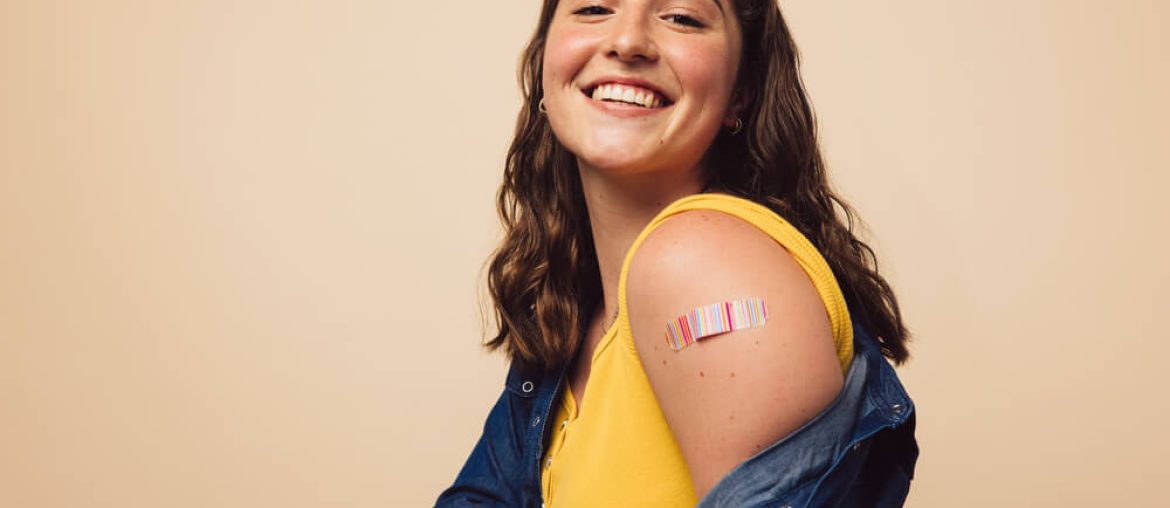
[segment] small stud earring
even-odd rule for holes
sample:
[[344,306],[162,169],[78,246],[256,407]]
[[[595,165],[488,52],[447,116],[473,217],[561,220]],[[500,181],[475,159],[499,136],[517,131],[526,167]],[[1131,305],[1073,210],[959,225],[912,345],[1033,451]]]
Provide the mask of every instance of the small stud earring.
[[742,131],[744,125],[743,120],[739,117],[737,117],[734,125],[730,130],[730,134],[734,136],[735,135]]

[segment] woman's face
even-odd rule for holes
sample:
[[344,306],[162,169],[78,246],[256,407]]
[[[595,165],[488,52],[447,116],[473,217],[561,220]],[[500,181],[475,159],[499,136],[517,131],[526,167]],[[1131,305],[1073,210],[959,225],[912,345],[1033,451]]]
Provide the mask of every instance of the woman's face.
[[728,110],[738,68],[742,41],[738,22],[729,0],[561,0],[549,28],[544,55],[542,83],[548,119],[559,141],[583,163],[604,170],[624,173],[665,170],[689,170],[696,167],[723,124],[733,124],[736,113]]

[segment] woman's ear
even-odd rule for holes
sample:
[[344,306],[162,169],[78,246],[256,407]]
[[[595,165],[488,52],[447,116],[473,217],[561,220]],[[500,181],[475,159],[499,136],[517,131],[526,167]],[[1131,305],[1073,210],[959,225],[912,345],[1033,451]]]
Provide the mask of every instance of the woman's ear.
[[746,110],[748,102],[747,94],[741,89],[737,87],[733,92],[727,114],[724,120],[724,124],[730,128],[734,126],[737,119],[741,119],[744,111]]

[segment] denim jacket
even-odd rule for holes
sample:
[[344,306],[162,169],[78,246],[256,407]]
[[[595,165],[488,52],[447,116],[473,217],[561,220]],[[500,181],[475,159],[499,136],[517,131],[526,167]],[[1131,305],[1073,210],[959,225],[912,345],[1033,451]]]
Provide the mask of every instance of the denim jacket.
[[[877,342],[854,320],[854,356],[840,394],[829,406],[806,424],[736,466],[701,498],[697,508],[898,507],[904,504],[919,452],[915,436],[915,408],[892,367],[880,353]],[[548,437],[546,423],[559,400],[567,369],[563,368],[541,375],[525,374],[513,364],[507,374],[503,392],[489,414],[482,435],[452,485],[439,494],[435,508],[476,507],[542,507],[540,460]]]

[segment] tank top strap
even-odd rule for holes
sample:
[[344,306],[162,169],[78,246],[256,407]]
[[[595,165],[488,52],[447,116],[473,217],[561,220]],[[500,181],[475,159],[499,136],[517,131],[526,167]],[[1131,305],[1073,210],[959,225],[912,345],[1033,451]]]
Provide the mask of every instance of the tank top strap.
[[829,265],[814,245],[790,223],[769,208],[748,199],[723,193],[702,193],[687,196],[674,201],[659,212],[643,229],[627,251],[620,272],[618,290],[618,331],[617,335],[627,337],[630,343],[626,345],[636,355],[629,326],[626,293],[627,275],[634,253],[650,232],[671,216],[689,210],[703,209],[721,212],[737,217],[755,226],[770,236],[788,251],[807,274],[824,303],[830,322],[838,357],[843,371],[847,371],[853,356],[853,332],[851,319],[844,296]]

